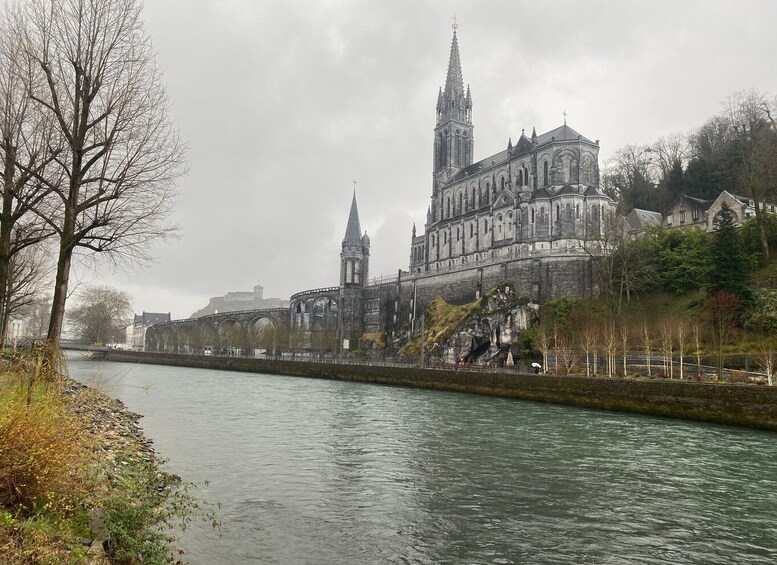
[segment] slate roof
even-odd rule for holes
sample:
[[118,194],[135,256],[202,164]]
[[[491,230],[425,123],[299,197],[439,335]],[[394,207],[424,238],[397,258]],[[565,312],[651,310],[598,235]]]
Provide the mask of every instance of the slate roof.
[[[506,149],[491,156],[474,163],[458,171],[456,175],[451,179],[451,182],[459,181],[469,176],[477,174],[481,171],[487,169],[500,165],[507,162],[510,155],[509,151]],[[561,126],[538,136],[537,139],[537,146],[540,147],[551,142],[568,141],[576,141],[578,140],[593,144],[594,142],[579,133],[571,127],[565,124]],[[523,132],[512,152],[512,157],[517,158],[533,150],[533,146],[531,141]]]
[[362,237],[355,192],[354,193],[347,226],[343,242],[343,244],[348,244],[361,245],[362,241]]

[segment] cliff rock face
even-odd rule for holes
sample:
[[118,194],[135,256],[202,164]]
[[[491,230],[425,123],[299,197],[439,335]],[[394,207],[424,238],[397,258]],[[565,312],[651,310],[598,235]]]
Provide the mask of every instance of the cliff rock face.
[[[452,363],[462,362],[477,364],[504,364],[512,347],[520,342],[522,331],[530,327],[537,319],[538,306],[516,296],[514,287],[506,282],[488,292],[477,301],[462,305],[450,305],[440,298],[434,299],[426,310],[426,328],[422,340],[420,333],[413,336],[399,351],[399,358],[418,358],[423,347],[426,359]],[[521,349],[517,346],[513,352],[514,358]]]
[[530,303],[519,304],[514,295],[514,291],[510,286],[504,285],[493,290],[483,297],[485,302],[480,309],[464,322],[444,345],[441,357],[443,361],[452,363],[460,361],[478,364],[504,364],[512,345],[519,340],[521,331],[528,329],[537,318],[538,306]]

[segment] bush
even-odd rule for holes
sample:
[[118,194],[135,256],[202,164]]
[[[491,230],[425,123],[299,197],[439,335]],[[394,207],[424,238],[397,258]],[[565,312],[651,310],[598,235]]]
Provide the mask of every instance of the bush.
[[18,387],[7,389],[0,414],[0,503],[7,508],[15,508],[27,514],[46,508],[58,513],[72,511],[83,502],[89,490],[88,470],[92,456],[91,441],[83,422],[67,408],[58,391],[49,389],[54,387],[39,385],[34,402],[29,402],[29,394]]

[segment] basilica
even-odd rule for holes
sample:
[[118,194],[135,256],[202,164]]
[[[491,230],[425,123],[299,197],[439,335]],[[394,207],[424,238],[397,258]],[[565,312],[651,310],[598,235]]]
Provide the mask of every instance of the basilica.
[[564,252],[584,251],[589,241],[599,239],[603,215],[614,212],[614,202],[599,190],[598,141],[592,141],[565,123],[539,136],[533,128],[530,137],[523,130],[514,144],[511,137],[505,149],[475,162],[473,110],[473,100],[470,87],[464,88],[458,39],[454,29],[445,85],[438,93],[434,134],[432,194],[423,233],[419,234],[413,229],[409,267],[411,272],[420,273],[456,269],[486,262]]

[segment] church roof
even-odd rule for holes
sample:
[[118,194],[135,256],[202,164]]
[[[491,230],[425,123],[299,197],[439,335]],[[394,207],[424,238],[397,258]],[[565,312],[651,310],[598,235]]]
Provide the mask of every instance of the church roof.
[[[451,179],[451,182],[461,180],[467,177],[478,173],[483,170],[500,165],[507,162],[509,158],[517,158],[533,150],[533,143],[522,133],[517,144],[513,147],[511,156],[509,149],[504,150],[482,160],[474,163],[458,171],[456,175]],[[582,141],[593,144],[594,142],[582,135],[566,124],[537,136],[537,145],[539,146],[556,141]]]
[[362,238],[359,218],[355,192],[354,191],[346,232],[343,240],[343,244],[349,244],[360,245],[362,242]]
[[555,129],[538,136],[537,141],[538,147],[554,140],[557,141],[575,141],[579,139],[590,143],[594,142],[583,136],[565,123],[561,126]]
[[565,184],[556,194],[557,195],[561,195],[572,194],[576,195],[580,193],[579,192],[578,189],[569,184]]

